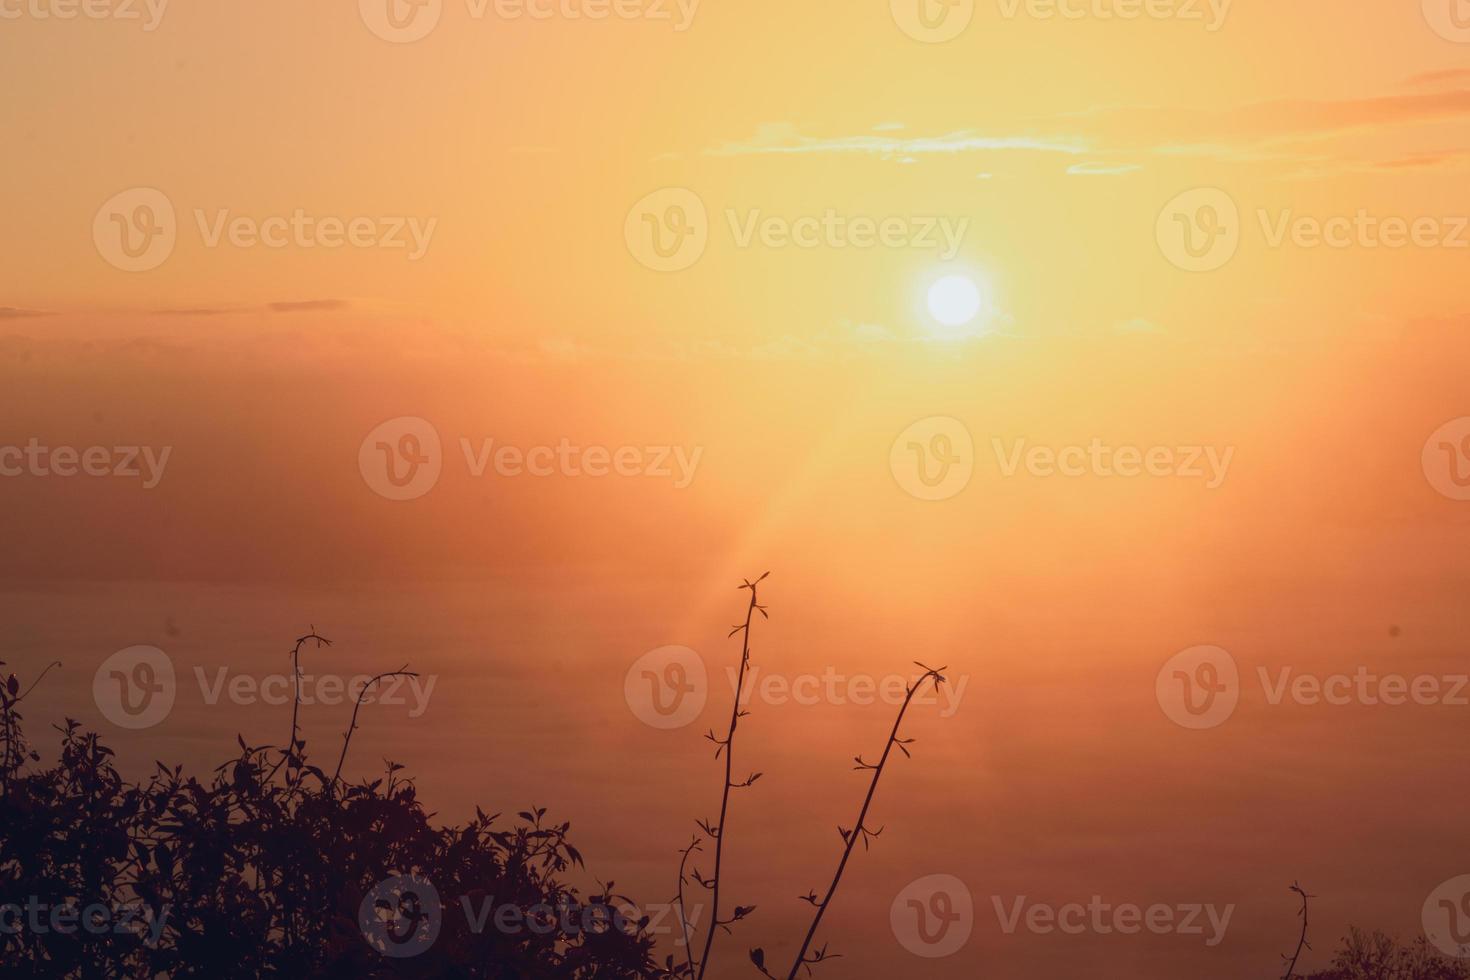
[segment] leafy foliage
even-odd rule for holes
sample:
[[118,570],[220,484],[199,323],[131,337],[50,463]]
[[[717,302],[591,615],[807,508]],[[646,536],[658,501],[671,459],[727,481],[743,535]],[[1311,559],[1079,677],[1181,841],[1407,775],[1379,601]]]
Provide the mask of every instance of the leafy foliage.
[[[512,825],[479,811],[465,826],[436,826],[395,763],[382,778],[350,786],[328,777],[308,760],[301,740],[289,751],[239,743],[239,753],[204,782],[160,761],[145,782],[129,782],[116,771],[111,748],[71,719],[62,728],[59,762],[44,768],[25,742],[16,708],[23,697],[13,679],[0,686],[0,902],[54,909],[104,909],[114,918],[110,928],[49,928],[43,914],[37,929],[14,917],[0,932],[0,962],[7,977],[225,977],[276,976],[532,978],[619,980],[669,975],[654,964],[647,919],[614,919],[610,910],[632,906],[608,884],[585,898],[561,879],[583,862],[567,839],[568,825],[547,823],[544,809],[523,810]],[[386,958],[366,940],[359,917],[376,884],[397,875],[419,875],[442,895],[442,927],[433,944],[413,958]],[[489,902],[523,911],[564,910],[569,921],[620,921],[623,928],[568,929],[499,928],[492,917],[474,913]],[[124,926],[118,914],[124,908],[137,918]]]
[[1470,963],[1443,958],[1422,936],[1411,945],[1401,945],[1382,932],[1369,933],[1354,927],[1344,942],[1329,970],[1310,975],[1306,980],[1470,980]]

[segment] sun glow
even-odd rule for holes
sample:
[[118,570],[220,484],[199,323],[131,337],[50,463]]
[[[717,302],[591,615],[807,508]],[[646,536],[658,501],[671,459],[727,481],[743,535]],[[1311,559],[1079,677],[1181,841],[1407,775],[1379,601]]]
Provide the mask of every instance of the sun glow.
[[963,274],[947,274],[934,281],[928,289],[926,300],[927,309],[931,319],[930,332],[936,339],[953,340],[977,336],[984,331],[989,316],[991,305],[987,290],[971,276]]

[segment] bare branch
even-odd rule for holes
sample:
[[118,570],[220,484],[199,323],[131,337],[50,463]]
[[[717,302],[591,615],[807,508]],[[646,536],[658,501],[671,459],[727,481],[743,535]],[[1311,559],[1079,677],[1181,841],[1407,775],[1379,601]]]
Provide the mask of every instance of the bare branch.
[[1308,923],[1309,899],[1316,896],[1309,896],[1298,883],[1294,883],[1290,890],[1301,897],[1301,908],[1298,913],[1301,920],[1301,929],[1299,941],[1294,954],[1289,957],[1283,955],[1282,959],[1288,963],[1287,970],[1282,980],[1292,980],[1298,960],[1304,949],[1312,949],[1307,939],[1308,931]]
[[415,677],[420,676],[415,672],[408,671],[406,664],[398,670],[382,673],[373,677],[364,685],[357,698],[348,730],[344,734],[344,742],[337,766],[332,779],[331,785],[335,786],[339,780],[341,770],[350,742],[353,733],[357,728],[357,717],[364,698],[369,690],[380,681],[390,677]]
[[856,769],[872,769],[873,775],[853,831],[838,827],[844,842],[844,849],[832,881],[824,897],[817,903],[814,892],[806,900],[818,908],[788,974],[787,980],[794,980],[804,966],[810,974],[812,965],[838,956],[828,952],[825,945],[815,950],[811,956],[807,954],[824,916],[834,897],[855,845],[860,838],[866,850],[870,841],[883,831],[868,831],[866,819],[885,767],[895,746],[908,755],[902,745],[907,744],[899,735],[899,730],[910,703],[925,681],[932,679],[936,688],[945,680],[941,672],[944,668],[931,668],[918,664],[926,671],[908,690],[879,761],[876,765],[867,764],[858,756]]
[[[765,609],[758,604],[757,586],[770,574],[766,572],[754,581],[744,581],[739,589],[751,591],[745,622],[731,631],[731,635],[737,632],[742,633],[742,652],[728,733],[723,740],[716,739],[712,732],[707,737],[717,745],[716,759],[723,751],[725,763],[725,772],[718,828],[714,833],[706,826],[706,830],[715,842],[715,851],[713,873],[708,886],[711,891],[711,920],[707,927],[706,938],[699,960],[696,980],[703,980],[707,969],[714,936],[723,923],[719,920],[724,833],[732,789],[746,787],[754,783],[760,774],[754,774],[743,783],[733,783],[733,741],[739,721],[746,713],[741,706],[744,681],[750,661],[750,627],[754,614],[758,610],[765,616]],[[734,921],[750,911],[737,906]]]

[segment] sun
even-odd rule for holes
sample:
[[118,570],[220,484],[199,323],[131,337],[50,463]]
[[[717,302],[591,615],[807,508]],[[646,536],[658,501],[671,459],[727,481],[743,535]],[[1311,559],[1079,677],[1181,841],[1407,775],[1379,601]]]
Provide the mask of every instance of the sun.
[[935,280],[929,288],[927,295],[927,310],[935,323],[930,332],[941,339],[958,339],[977,335],[984,330],[983,314],[989,310],[989,300],[981,286],[972,276],[961,274],[947,274]]

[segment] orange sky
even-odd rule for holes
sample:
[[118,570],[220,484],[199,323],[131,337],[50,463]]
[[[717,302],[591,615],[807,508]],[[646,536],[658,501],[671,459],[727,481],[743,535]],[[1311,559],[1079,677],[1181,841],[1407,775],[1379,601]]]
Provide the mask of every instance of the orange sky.
[[[1470,50],[1445,5],[1154,1],[1187,17],[1104,17],[1120,5],[1068,0],[1076,18],[1037,16],[1047,5],[978,0],[966,29],[941,44],[906,35],[906,0],[631,2],[634,19],[514,18],[447,0],[426,37],[402,44],[374,34],[374,4],[135,4],[142,20],[39,17],[49,0],[0,0],[1,157],[0,446],[169,448],[156,487],[125,477],[0,475],[6,529],[0,598],[7,662],[68,664],[35,695],[32,723],[72,714],[107,731],[126,763],[216,760],[238,732],[269,741],[280,711],[202,701],[195,666],[268,674],[308,623],[337,638],[343,673],[413,664],[441,680],[422,718],[387,709],[361,732],[361,773],[392,752],[445,815],[538,802],[573,820],[594,871],[662,901],[694,818],[712,814],[719,777],[699,736],[729,705],[719,685],[699,722],[671,733],[643,726],[623,702],[624,672],[646,650],[682,643],[723,672],[741,577],[773,569],[756,657],[772,673],[884,675],[936,660],[969,684],[955,716],[915,711],[919,750],[880,791],[884,839],[862,855],[830,919],[834,977],[1269,975],[1292,940],[1294,878],[1321,896],[1315,968],[1351,923],[1417,935],[1425,895],[1462,872],[1460,707],[1270,704],[1256,672],[1456,674],[1462,667],[1470,510],[1423,455],[1433,432],[1470,412],[1465,271],[1470,252]],[[743,948],[791,949],[804,892],[825,878],[861,790],[845,760],[880,746],[887,705],[756,705],[741,758],[768,774],[736,811],[737,891],[762,911],[725,949],[730,976],[746,975]],[[1228,938],[1005,935],[991,900],[1084,901],[1098,893],[1117,901],[1236,904]],[[187,680],[170,720],[143,733],[110,729],[89,694],[96,665],[134,643],[164,648]],[[1209,732],[1173,726],[1155,701],[1155,673],[1173,654],[1204,643],[1229,649],[1247,678],[1235,717]],[[950,958],[917,960],[887,925],[894,895],[929,873],[960,877],[976,898],[974,937]],[[487,439],[522,452],[567,444],[686,456],[688,477],[473,472]],[[1219,478],[1006,470],[1016,449],[1093,446],[1213,450]],[[388,500],[371,471],[380,423],[419,418],[440,441],[438,480],[414,500]],[[964,484],[941,500],[918,500],[907,432],[928,452],[937,419],[955,419],[971,442]],[[944,274],[979,283],[985,311],[955,331],[936,322],[925,291]],[[671,202],[692,222],[692,250],[662,261],[639,232],[673,233]],[[1205,203],[1226,221],[1225,251],[1188,252],[1180,228],[1207,243]],[[164,250],[127,256],[122,230],[165,225]],[[888,221],[903,240],[863,245],[861,227]],[[326,711],[307,723],[329,743],[343,722]],[[782,243],[794,226],[819,236],[811,248]]]

